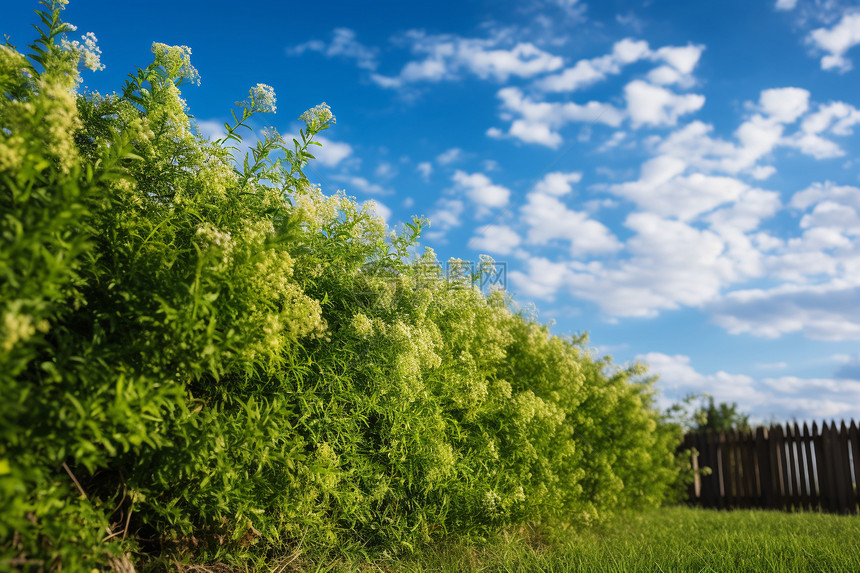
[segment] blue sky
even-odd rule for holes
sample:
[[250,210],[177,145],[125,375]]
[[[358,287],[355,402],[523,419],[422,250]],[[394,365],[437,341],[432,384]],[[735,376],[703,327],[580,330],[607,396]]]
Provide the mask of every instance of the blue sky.
[[[558,335],[588,331],[595,351],[623,363],[637,359],[651,364],[666,403],[692,392],[707,392],[720,401],[735,401],[756,420],[856,418],[860,410],[860,205],[860,3],[835,0],[793,0],[697,2],[656,0],[591,2],[571,0],[379,2],[117,2],[72,0],[64,19],[97,36],[106,70],[85,73],[84,84],[105,93],[119,89],[127,73],[150,62],[152,41],[190,46],[203,83],[183,90],[203,134],[216,135],[234,103],[258,82],[275,87],[278,114],[264,117],[258,127],[273,124],[284,134],[296,131],[298,114],[325,101],[338,117],[310,174],[328,194],[342,189],[362,201],[374,200],[390,225],[423,214],[433,222],[422,243],[435,249],[442,260],[452,256],[474,261],[483,252],[508,265],[508,286],[521,304],[533,302]],[[32,41],[33,3],[18,0],[4,9],[3,30],[19,48]]]

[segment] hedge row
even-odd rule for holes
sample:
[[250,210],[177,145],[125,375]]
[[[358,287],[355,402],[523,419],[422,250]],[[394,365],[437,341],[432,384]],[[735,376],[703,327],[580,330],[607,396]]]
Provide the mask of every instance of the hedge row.
[[327,105],[307,111],[300,137],[288,142],[272,130],[264,133],[242,162],[236,148],[252,115],[275,110],[272,89],[258,84],[235,113],[225,138],[214,143],[197,135],[178,87],[197,78],[187,47],[153,44],[154,62],[132,74],[120,92],[108,96],[78,91],[80,61],[98,67],[95,44],[66,41],[71,28],[60,19],[64,1],[42,2],[40,35],[24,56],[11,44],[0,49],[0,565],[25,570],[83,570],[186,553],[201,561],[259,558],[292,552],[362,554],[403,551],[448,535],[483,536],[502,527],[529,522],[584,524],[624,508],[658,505],[678,478],[673,453],[681,434],[654,409],[650,384],[630,381],[637,372],[588,355],[581,340],[560,338],[515,306],[502,291],[485,297],[469,280],[448,280],[430,249],[414,254],[425,221],[417,218],[394,233],[372,211],[343,195],[325,197],[303,174],[316,134],[335,122]]

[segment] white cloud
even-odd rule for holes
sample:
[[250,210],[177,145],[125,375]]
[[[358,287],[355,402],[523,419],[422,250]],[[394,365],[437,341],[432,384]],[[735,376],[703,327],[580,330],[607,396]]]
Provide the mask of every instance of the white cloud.
[[773,120],[780,123],[792,123],[807,111],[809,107],[810,91],[801,88],[789,87],[763,90],[760,95],[759,103],[763,112]]
[[461,225],[461,217],[465,206],[463,201],[443,198],[438,201],[434,210],[427,216],[431,223],[431,230],[427,235],[429,239],[438,238],[442,236],[450,229]]
[[615,148],[619,145],[626,139],[627,139],[628,133],[624,131],[615,131],[609,139],[604,142],[596,151],[602,153],[610,150]]
[[538,89],[547,92],[571,92],[588,86],[620,73],[624,66],[646,59],[665,63],[648,74],[650,81],[661,84],[671,84],[675,83],[687,85],[692,83],[691,74],[701,56],[704,46],[667,46],[652,52],[647,42],[626,38],[615,43],[610,54],[594,58],[580,60],[574,65],[557,74],[548,76],[535,82],[534,86]]
[[627,38],[615,43],[612,53],[596,58],[580,60],[572,67],[566,69],[559,74],[548,76],[535,82],[535,87],[546,92],[567,92],[576,90],[598,82],[610,75],[619,74],[624,66],[635,62],[648,56],[650,52],[647,42],[634,40]]
[[[611,105],[592,101],[583,105],[572,102],[562,103],[538,102],[526,97],[518,87],[508,87],[500,90],[497,94],[502,103],[502,109],[515,113],[521,117],[513,121],[508,131],[509,135],[528,143],[536,143],[554,148],[559,146],[563,141],[557,130],[571,122],[600,123],[616,127],[624,120],[624,113]],[[487,134],[496,137],[501,136],[502,132],[497,129]]]
[[849,186],[840,186],[828,181],[824,183],[814,183],[807,188],[793,195],[789,205],[796,209],[805,209],[819,202],[827,200],[834,201],[860,209],[860,188]]
[[217,120],[197,120],[198,133],[203,137],[214,141],[226,136],[226,130],[224,126],[224,122]]
[[777,192],[744,186],[739,195],[730,206],[719,209],[708,215],[706,219],[710,224],[712,229],[723,231],[730,229],[747,233],[757,229],[762,220],[777,214],[781,206],[780,196]]
[[520,212],[523,220],[529,227],[527,239],[530,244],[543,245],[559,240],[569,242],[570,255],[577,258],[587,254],[604,254],[619,250],[623,246],[606,226],[599,222],[590,218],[587,213],[571,210],[559,200],[558,196],[543,192],[533,192],[528,194],[526,204],[521,207]]
[[686,176],[681,175],[686,166],[681,160],[667,156],[659,156],[646,162],[642,167],[640,180],[613,185],[609,188],[611,192],[634,202],[641,210],[655,213],[665,217],[676,217],[681,220],[689,221],[721,205],[735,201],[750,187],[741,181],[728,177],[712,176],[696,173]]
[[679,84],[684,81],[684,75],[680,73],[677,69],[667,65],[662,65],[650,71],[647,76],[648,80],[653,84],[664,85]]
[[772,166],[757,166],[750,169],[750,173],[753,178],[759,180],[763,180],[767,179],[777,172],[776,168]]
[[314,139],[323,145],[322,147],[316,146],[311,149],[316,161],[326,167],[335,167],[353,154],[353,147],[347,143],[337,142],[317,135]]
[[580,17],[585,9],[585,5],[578,0],[549,0],[555,4],[570,16],[576,18]]
[[787,146],[796,148],[805,154],[813,157],[816,159],[826,159],[840,157],[846,154],[839,145],[832,141],[815,134],[807,133],[798,133],[783,140],[783,144]]
[[374,171],[375,176],[382,179],[389,180],[396,176],[398,172],[394,166],[390,163],[384,161],[379,163]]
[[582,177],[582,172],[550,172],[543,177],[534,187],[535,192],[558,196],[566,195],[572,191],[572,184],[578,183]]
[[291,55],[300,55],[307,51],[312,51],[321,53],[329,58],[338,57],[355,60],[357,66],[364,69],[373,70],[377,67],[376,57],[379,50],[365,46],[357,41],[355,32],[347,28],[337,28],[332,31],[333,38],[329,44],[318,40],[313,40],[288,49],[287,53]]
[[403,40],[410,44],[412,52],[425,58],[407,63],[396,76],[372,75],[373,81],[385,88],[399,88],[411,83],[422,82],[436,82],[456,79],[463,71],[484,79],[494,79],[498,81],[506,81],[512,76],[525,78],[559,69],[563,66],[563,59],[553,55],[528,42],[521,42],[507,48],[501,47],[504,37],[484,39],[466,38],[454,35],[429,35],[421,31],[413,30],[405,34]]
[[653,59],[664,61],[671,66],[681,74],[686,76],[692,72],[698,63],[705,48],[703,45],[689,45],[687,46],[669,46],[661,48],[652,55]]
[[511,253],[521,242],[519,235],[508,226],[500,225],[488,225],[478,229],[477,234],[469,240],[468,245],[470,249],[496,254],[507,255]]
[[680,116],[699,110],[705,104],[705,97],[698,94],[690,94],[678,95],[664,88],[639,80],[634,80],[625,86],[624,93],[627,104],[627,110],[634,128],[644,125],[659,126],[675,125]]
[[775,6],[776,10],[786,11],[790,11],[795,9],[798,0],[777,0]]
[[517,270],[512,270],[508,274],[513,284],[518,290],[518,294],[529,297],[552,301],[570,273],[566,263],[555,263],[543,257],[531,257],[525,261],[525,272]]
[[845,13],[840,21],[831,28],[820,28],[812,31],[807,38],[808,42],[820,50],[829,53],[821,58],[821,68],[825,70],[835,69],[841,72],[848,72],[852,67],[852,62],[845,56],[846,52],[856,45],[860,44],[860,12]]
[[852,414],[860,397],[860,382],[812,378],[808,379],[791,376],[758,380],[743,374],[735,374],[719,371],[713,374],[703,374],[694,369],[688,356],[682,355],[669,355],[657,352],[652,352],[635,357],[639,361],[649,364],[651,372],[660,375],[656,385],[664,395],[660,398],[664,406],[682,399],[687,395],[706,393],[713,397],[716,402],[737,403],[739,411],[751,414],[751,423],[761,423],[771,419],[808,421],[842,417]]
[[[534,143],[553,148],[559,147],[563,141],[562,137],[547,124],[525,120],[515,120],[511,125],[508,131],[509,135],[526,143]],[[492,132],[488,131],[488,134],[494,137],[499,137],[503,133],[499,130],[495,128]]]
[[654,316],[661,310],[678,308],[682,306],[700,306],[718,299],[727,285],[750,278],[751,274],[760,273],[760,267],[750,260],[749,246],[742,243],[735,245],[721,233],[696,228],[686,223],[664,218],[652,213],[632,213],[624,224],[636,234],[626,242],[627,258],[611,264],[593,262],[572,268],[573,274],[568,282],[572,294],[596,303],[609,316]]
[[860,122],[860,111],[852,106],[843,102],[832,102],[820,106],[816,112],[807,116],[801,124],[802,131],[806,133],[819,134],[828,131],[836,135],[849,135],[853,133],[852,127]]
[[509,189],[499,185],[493,184],[491,180],[485,175],[481,173],[477,173],[469,174],[461,170],[457,170],[451,178],[465,194],[469,199],[478,205],[479,209],[478,216],[485,215],[489,208],[495,208],[504,207],[508,202],[511,193]]
[[757,386],[756,381],[750,376],[719,371],[714,374],[701,374],[692,367],[690,357],[683,355],[669,355],[657,352],[652,352],[637,356],[635,360],[648,364],[652,373],[660,375],[656,386],[670,399],[679,400],[692,393],[706,393],[712,396],[716,402],[738,403],[740,411],[747,411],[766,402],[768,397]]
[[339,174],[337,175],[331,175],[332,179],[343,182],[350,187],[349,191],[356,189],[362,192],[370,194],[382,195],[391,194],[391,191],[377,184],[370,181],[363,177],[355,175],[349,175]]
[[786,284],[770,289],[753,289],[731,292],[722,300],[710,307],[715,322],[733,334],[747,333],[764,338],[776,338],[791,333],[801,333],[811,339],[835,341],[860,339],[860,287],[841,284],[838,280],[829,284],[817,285],[804,285]]
[[[757,114],[740,125],[735,134],[738,144],[709,136],[714,127],[699,121],[694,121],[674,132],[661,142],[657,149],[659,153],[681,159],[691,167],[707,171],[721,171],[732,174],[755,169],[757,162],[770,153],[781,142],[784,129],[782,125]],[[773,174],[770,170],[758,174]]]
[[422,162],[417,165],[416,169],[422,176],[422,177],[426,182],[429,178],[429,177],[433,172],[433,165],[429,162]]
[[455,147],[447,150],[436,157],[436,161],[441,165],[447,165],[461,159],[462,155],[462,149]]

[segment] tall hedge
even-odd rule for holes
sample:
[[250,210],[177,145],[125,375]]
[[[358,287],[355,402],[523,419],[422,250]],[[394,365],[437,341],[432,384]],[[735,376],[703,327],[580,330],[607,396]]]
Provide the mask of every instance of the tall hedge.
[[343,194],[327,197],[302,174],[318,134],[335,122],[324,103],[300,116],[306,127],[290,142],[267,130],[244,158],[237,150],[251,117],[276,108],[272,88],[258,84],[235,111],[225,138],[212,142],[198,135],[178,88],[198,79],[187,47],[153,44],[153,62],[132,74],[120,91],[108,96],[79,91],[79,64],[100,67],[93,36],[69,42],[72,27],[60,20],[63,0],[42,1],[40,35],[25,53],[10,45],[0,46],[0,557],[0,568],[73,571],[143,564],[169,556],[201,561],[236,560],[290,553],[365,555],[406,551],[449,535],[483,536],[502,527],[528,522],[587,523],[621,509],[660,504],[677,478],[673,454],[680,432],[654,409],[650,384],[631,380],[637,369],[621,369],[586,352],[582,340],[560,338],[515,306],[502,291],[485,296],[470,282],[445,276],[431,250],[412,256],[426,221],[417,218],[394,233],[374,213]]

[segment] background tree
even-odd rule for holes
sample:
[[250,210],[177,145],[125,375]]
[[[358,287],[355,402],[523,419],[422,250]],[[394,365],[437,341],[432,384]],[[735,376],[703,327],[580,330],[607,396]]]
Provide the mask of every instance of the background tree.
[[708,397],[708,405],[699,410],[701,414],[696,429],[701,430],[726,431],[733,430],[749,430],[750,428],[748,421],[749,415],[742,412],[738,411],[738,405],[734,402],[730,404],[723,402],[716,404],[713,397]]

